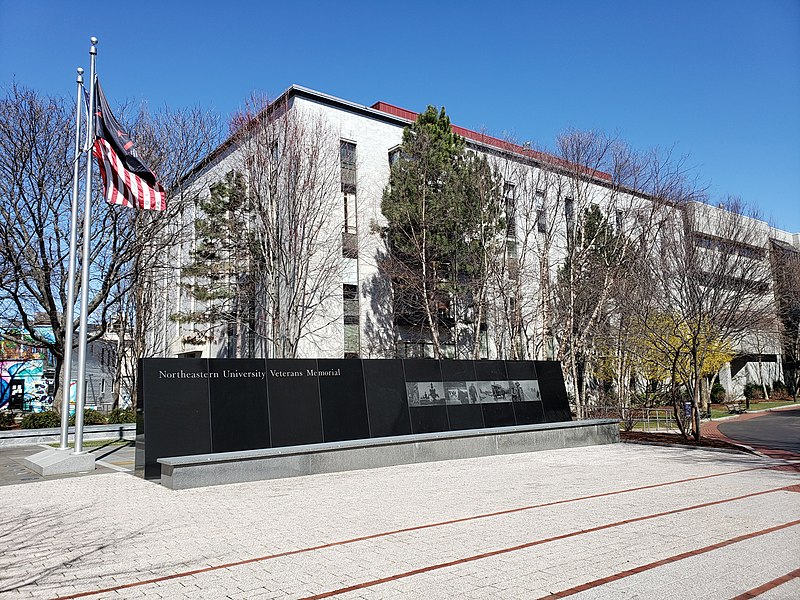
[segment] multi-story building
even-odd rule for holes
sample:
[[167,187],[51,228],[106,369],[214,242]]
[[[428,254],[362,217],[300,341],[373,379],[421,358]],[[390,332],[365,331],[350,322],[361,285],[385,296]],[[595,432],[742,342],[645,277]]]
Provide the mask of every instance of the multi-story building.
[[[417,117],[415,113],[380,101],[368,107],[294,85],[244,128],[247,134],[231,138],[194,169],[182,192],[180,219],[173,229],[175,240],[170,268],[156,277],[156,319],[150,329],[152,355],[179,357],[290,356],[382,358],[432,356],[431,340],[424,330],[394,311],[391,277],[384,270],[387,249],[381,203],[389,178],[391,164],[398,159],[404,129]],[[501,269],[480,324],[480,357],[547,359],[558,354],[559,341],[552,330],[554,303],[551,287],[565,261],[581,258],[573,227],[581,212],[596,205],[615,231],[641,232],[670,220],[678,210],[684,230],[704,252],[734,252],[767,266],[777,247],[786,252],[800,252],[800,235],[778,230],[759,220],[736,216],[751,235],[745,240],[731,239],[730,229],[720,229],[719,209],[691,201],[677,205],[640,188],[635,172],[621,184],[600,168],[599,148],[584,148],[557,158],[495,137],[453,126],[471,151],[485,155],[502,175],[506,228]],[[263,199],[245,221],[216,240],[227,247],[227,268],[214,274],[214,281],[233,291],[217,298],[229,308],[199,317],[213,303],[190,291],[193,277],[184,267],[197,258],[199,203],[210,196],[209,188],[231,173],[243,173],[247,192]],[[782,378],[781,362],[783,351],[776,330],[764,325],[768,335],[743,336],[736,358],[723,369],[723,383],[730,390],[740,389],[746,379],[760,378],[770,382]],[[474,314],[447,315],[450,306],[442,306],[444,356],[464,356],[467,351],[453,320],[468,323]],[[270,263],[266,276],[236,258],[237,243],[255,232]],[[301,300],[286,293],[287,288],[305,290]],[[775,291],[770,285],[762,291],[767,301]],[[272,123],[270,131],[258,129],[261,121]],[[281,200],[281,186],[293,200]]]

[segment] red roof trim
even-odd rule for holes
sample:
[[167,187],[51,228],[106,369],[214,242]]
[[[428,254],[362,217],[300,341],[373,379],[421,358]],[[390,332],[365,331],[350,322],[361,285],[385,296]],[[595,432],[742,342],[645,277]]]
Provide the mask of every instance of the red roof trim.
[[[537,161],[546,162],[568,168],[574,167],[570,163],[554,156],[533,150],[495,137],[480,133],[455,125],[451,125],[453,131],[462,137],[469,139],[506,151],[525,156]],[[411,121],[417,119],[418,113],[381,101],[377,101],[370,108]],[[589,176],[608,181],[612,180],[611,175],[601,171],[585,168]]]

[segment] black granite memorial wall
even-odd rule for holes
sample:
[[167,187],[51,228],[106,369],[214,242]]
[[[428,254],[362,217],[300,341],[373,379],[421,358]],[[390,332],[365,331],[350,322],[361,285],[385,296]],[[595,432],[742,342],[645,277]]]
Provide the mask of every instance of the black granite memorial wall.
[[160,477],[158,458],[381,437],[571,420],[560,363],[536,361],[438,361],[426,359],[389,360],[321,359],[144,359],[139,361],[136,457],[136,472],[148,478]]

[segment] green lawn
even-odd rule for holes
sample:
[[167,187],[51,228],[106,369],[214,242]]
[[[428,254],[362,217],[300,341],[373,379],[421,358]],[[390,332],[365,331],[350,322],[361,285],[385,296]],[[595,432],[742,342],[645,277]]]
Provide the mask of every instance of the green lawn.
[[[641,421],[637,421],[632,428],[633,431],[654,432],[678,432],[679,430],[677,426],[672,421],[668,421],[660,418],[658,422],[654,419],[649,422],[649,424]],[[620,429],[624,431],[624,426],[620,422]]]
[[[750,412],[754,411],[767,409],[796,404],[790,400],[785,401],[763,402],[750,402]],[[731,415],[730,414],[727,408],[723,406],[712,405],[712,409],[711,414],[712,418],[717,418]],[[746,402],[742,401],[738,402],[743,410],[745,407]]]
[[[643,419],[637,419],[632,429],[638,431],[677,430],[677,426],[672,423],[672,411],[668,407],[659,412],[659,420],[655,419],[655,411],[651,411],[651,417],[648,425]],[[751,402],[750,408],[750,412],[789,405],[800,405],[789,400],[790,401],[758,402]],[[711,418],[718,418],[732,416],[724,405],[712,405]],[[740,405],[744,410],[745,402],[739,402]],[[622,422],[619,428],[624,429]]]
[[[135,443],[131,440],[115,439],[108,439],[106,440],[86,440],[82,443],[84,448],[91,448],[105,446],[123,446],[132,445]],[[59,443],[50,443],[49,446],[54,447],[59,447]],[[68,447],[73,448],[74,446],[74,442],[70,442]]]

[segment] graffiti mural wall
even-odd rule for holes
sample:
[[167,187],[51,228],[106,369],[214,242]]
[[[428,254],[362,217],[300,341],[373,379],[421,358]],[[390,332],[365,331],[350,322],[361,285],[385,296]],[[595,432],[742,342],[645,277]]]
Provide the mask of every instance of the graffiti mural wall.
[[44,373],[44,360],[40,358],[25,358],[21,359],[8,359],[0,360],[0,408],[13,408],[36,412],[48,410],[52,407],[52,399],[48,394],[48,383]]

